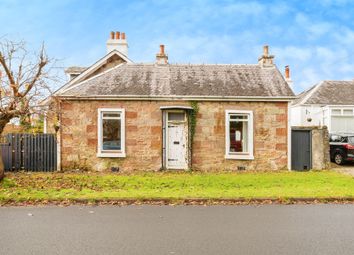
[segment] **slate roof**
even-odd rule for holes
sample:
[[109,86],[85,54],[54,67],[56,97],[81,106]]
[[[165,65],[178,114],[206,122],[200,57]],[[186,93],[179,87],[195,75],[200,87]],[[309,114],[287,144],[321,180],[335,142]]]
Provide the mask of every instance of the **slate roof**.
[[354,105],[354,81],[323,81],[308,90],[300,94],[293,104],[308,104],[331,105]]
[[293,92],[279,71],[275,66],[271,67],[263,67],[257,64],[253,65],[207,65],[173,64],[162,65],[150,64],[128,64],[121,65],[78,84],[73,85],[59,94],[59,96],[76,97],[115,96],[196,96],[239,97],[273,97],[290,98],[294,96]]
[[75,73],[79,74],[86,70],[88,68],[86,67],[72,66],[67,68],[66,67],[65,72],[70,74],[71,73]]

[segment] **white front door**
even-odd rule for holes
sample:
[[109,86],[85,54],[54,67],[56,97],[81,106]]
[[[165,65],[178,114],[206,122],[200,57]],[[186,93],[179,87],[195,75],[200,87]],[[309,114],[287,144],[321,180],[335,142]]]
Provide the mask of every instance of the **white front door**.
[[187,150],[187,132],[185,122],[178,122],[168,121],[167,138],[167,168],[172,169],[187,169],[187,159],[188,155]]

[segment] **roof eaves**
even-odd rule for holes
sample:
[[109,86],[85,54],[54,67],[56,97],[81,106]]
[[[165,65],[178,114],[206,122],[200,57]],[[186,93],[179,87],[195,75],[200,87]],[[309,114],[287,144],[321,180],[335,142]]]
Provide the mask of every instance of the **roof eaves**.
[[296,97],[292,96],[268,96],[270,97],[264,96],[198,96],[176,95],[119,95],[115,96],[109,95],[82,96],[76,96],[62,95],[59,97],[71,100],[129,100],[149,100],[153,99],[158,100],[188,100],[211,101],[287,101],[287,102],[292,100]]

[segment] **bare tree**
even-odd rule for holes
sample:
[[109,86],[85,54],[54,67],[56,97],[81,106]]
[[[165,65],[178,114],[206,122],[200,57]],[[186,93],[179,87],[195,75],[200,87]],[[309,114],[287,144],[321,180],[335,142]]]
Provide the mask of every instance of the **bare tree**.
[[[31,53],[27,50],[23,41],[15,42],[0,38],[0,136],[6,125],[11,119],[25,117],[42,111],[39,101],[50,94],[50,89],[49,84],[52,79],[49,74],[54,61],[48,59],[43,45],[37,53]],[[4,163],[0,155],[0,181],[4,176]]]

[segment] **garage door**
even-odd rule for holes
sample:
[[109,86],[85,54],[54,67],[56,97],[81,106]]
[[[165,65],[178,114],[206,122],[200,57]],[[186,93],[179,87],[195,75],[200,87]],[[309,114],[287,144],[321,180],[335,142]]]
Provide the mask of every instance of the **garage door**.
[[332,116],[331,119],[331,128],[330,132],[333,133],[341,132],[348,133],[354,133],[354,116]]

